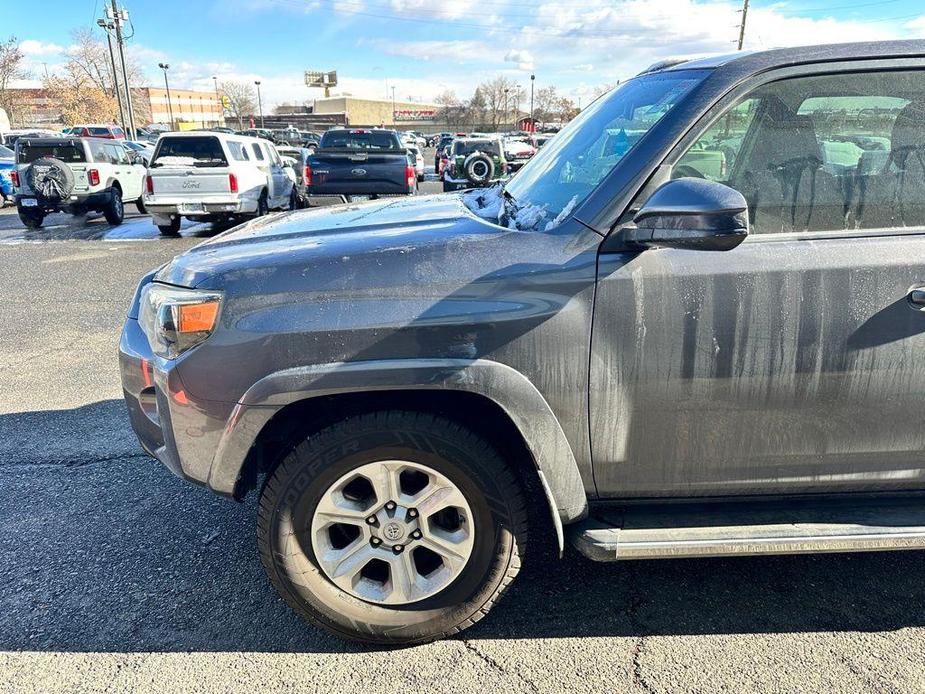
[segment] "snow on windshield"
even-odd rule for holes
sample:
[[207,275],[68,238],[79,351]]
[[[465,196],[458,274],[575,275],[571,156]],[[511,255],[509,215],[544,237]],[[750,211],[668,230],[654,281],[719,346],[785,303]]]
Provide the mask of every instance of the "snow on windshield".
[[545,221],[544,230],[552,229],[562,223],[572,212],[578,201],[578,195],[573,196],[558,214],[554,218],[550,218],[547,205],[538,206],[531,204],[519,205],[504,196],[504,188],[500,185],[495,185],[490,187],[469,192],[463,196],[463,202],[476,215],[493,223],[514,230],[528,231],[539,229]]

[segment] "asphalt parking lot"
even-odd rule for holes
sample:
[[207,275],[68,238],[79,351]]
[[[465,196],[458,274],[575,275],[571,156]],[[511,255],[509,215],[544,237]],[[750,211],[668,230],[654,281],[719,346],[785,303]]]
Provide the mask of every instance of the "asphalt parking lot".
[[9,207],[0,213],[0,568],[0,692],[223,691],[499,692],[614,691],[916,692],[925,690],[925,552],[593,564],[570,551],[562,561],[528,567],[492,614],[460,637],[421,647],[385,651],[348,645],[302,624],[273,592],[256,557],[254,495],[239,505],[181,481],[140,453],[123,411],[115,353],[123,315],[139,275],[217,231],[207,225],[185,225],[181,239],[161,239],[147,217],[136,215],[114,230],[100,218],[50,217],[44,230],[26,233]]

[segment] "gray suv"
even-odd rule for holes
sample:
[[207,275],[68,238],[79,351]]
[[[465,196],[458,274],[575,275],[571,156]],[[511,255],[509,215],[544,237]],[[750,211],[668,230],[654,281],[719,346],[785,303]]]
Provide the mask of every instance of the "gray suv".
[[502,187],[301,212],[255,220],[189,250],[140,281],[121,339],[121,370],[130,418],[144,448],[177,475],[238,500],[259,489],[257,531],[261,558],[272,583],[297,613],[340,636],[369,642],[416,643],[456,633],[482,618],[518,574],[530,538],[547,534],[597,560],[924,548],[925,530],[922,406],[925,342],[925,41],[783,49],[655,66],[592,103]]

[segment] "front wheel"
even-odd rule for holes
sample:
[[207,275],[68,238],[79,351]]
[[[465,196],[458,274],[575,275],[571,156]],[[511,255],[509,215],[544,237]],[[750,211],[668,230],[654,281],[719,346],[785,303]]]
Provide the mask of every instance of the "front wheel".
[[266,191],[263,191],[258,199],[258,203],[256,215],[257,217],[261,217],[269,214],[269,208],[268,195]]
[[344,419],[299,443],[270,476],[261,495],[258,522],[258,540],[263,564],[274,586],[294,610],[310,622],[346,639],[383,644],[421,643],[459,632],[485,615],[517,574],[526,541],[527,517],[523,495],[510,466],[483,438],[450,420],[419,412],[385,411]]

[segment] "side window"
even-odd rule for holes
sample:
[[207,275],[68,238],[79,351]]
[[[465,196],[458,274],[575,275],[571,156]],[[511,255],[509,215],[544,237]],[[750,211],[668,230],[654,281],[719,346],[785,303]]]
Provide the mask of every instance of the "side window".
[[249,159],[246,147],[239,142],[235,141],[228,141],[227,145],[233,159],[240,161],[247,161]]
[[121,164],[127,164],[128,162],[127,156],[124,148],[120,145],[107,145],[106,147],[109,152],[110,160],[112,163]]
[[742,148],[746,133],[751,125],[758,107],[758,100],[754,98],[747,98],[730,109],[708,128],[704,134],[694,143],[674,166],[672,172],[672,178],[688,176],[703,178],[716,182],[727,183],[732,171],[737,157]]
[[262,162],[264,159],[264,155],[261,147],[259,143],[252,143],[252,149],[254,153],[257,160]]
[[90,152],[95,163],[113,163],[106,144],[95,140],[87,140]]
[[281,165],[281,160],[275,147],[268,146],[268,151],[270,155],[271,161],[277,166]]
[[788,79],[764,85],[728,110],[679,158],[673,168],[672,177],[694,176],[722,182],[740,191],[747,200],[752,233],[769,233],[925,226],[925,70],[821,75]]

